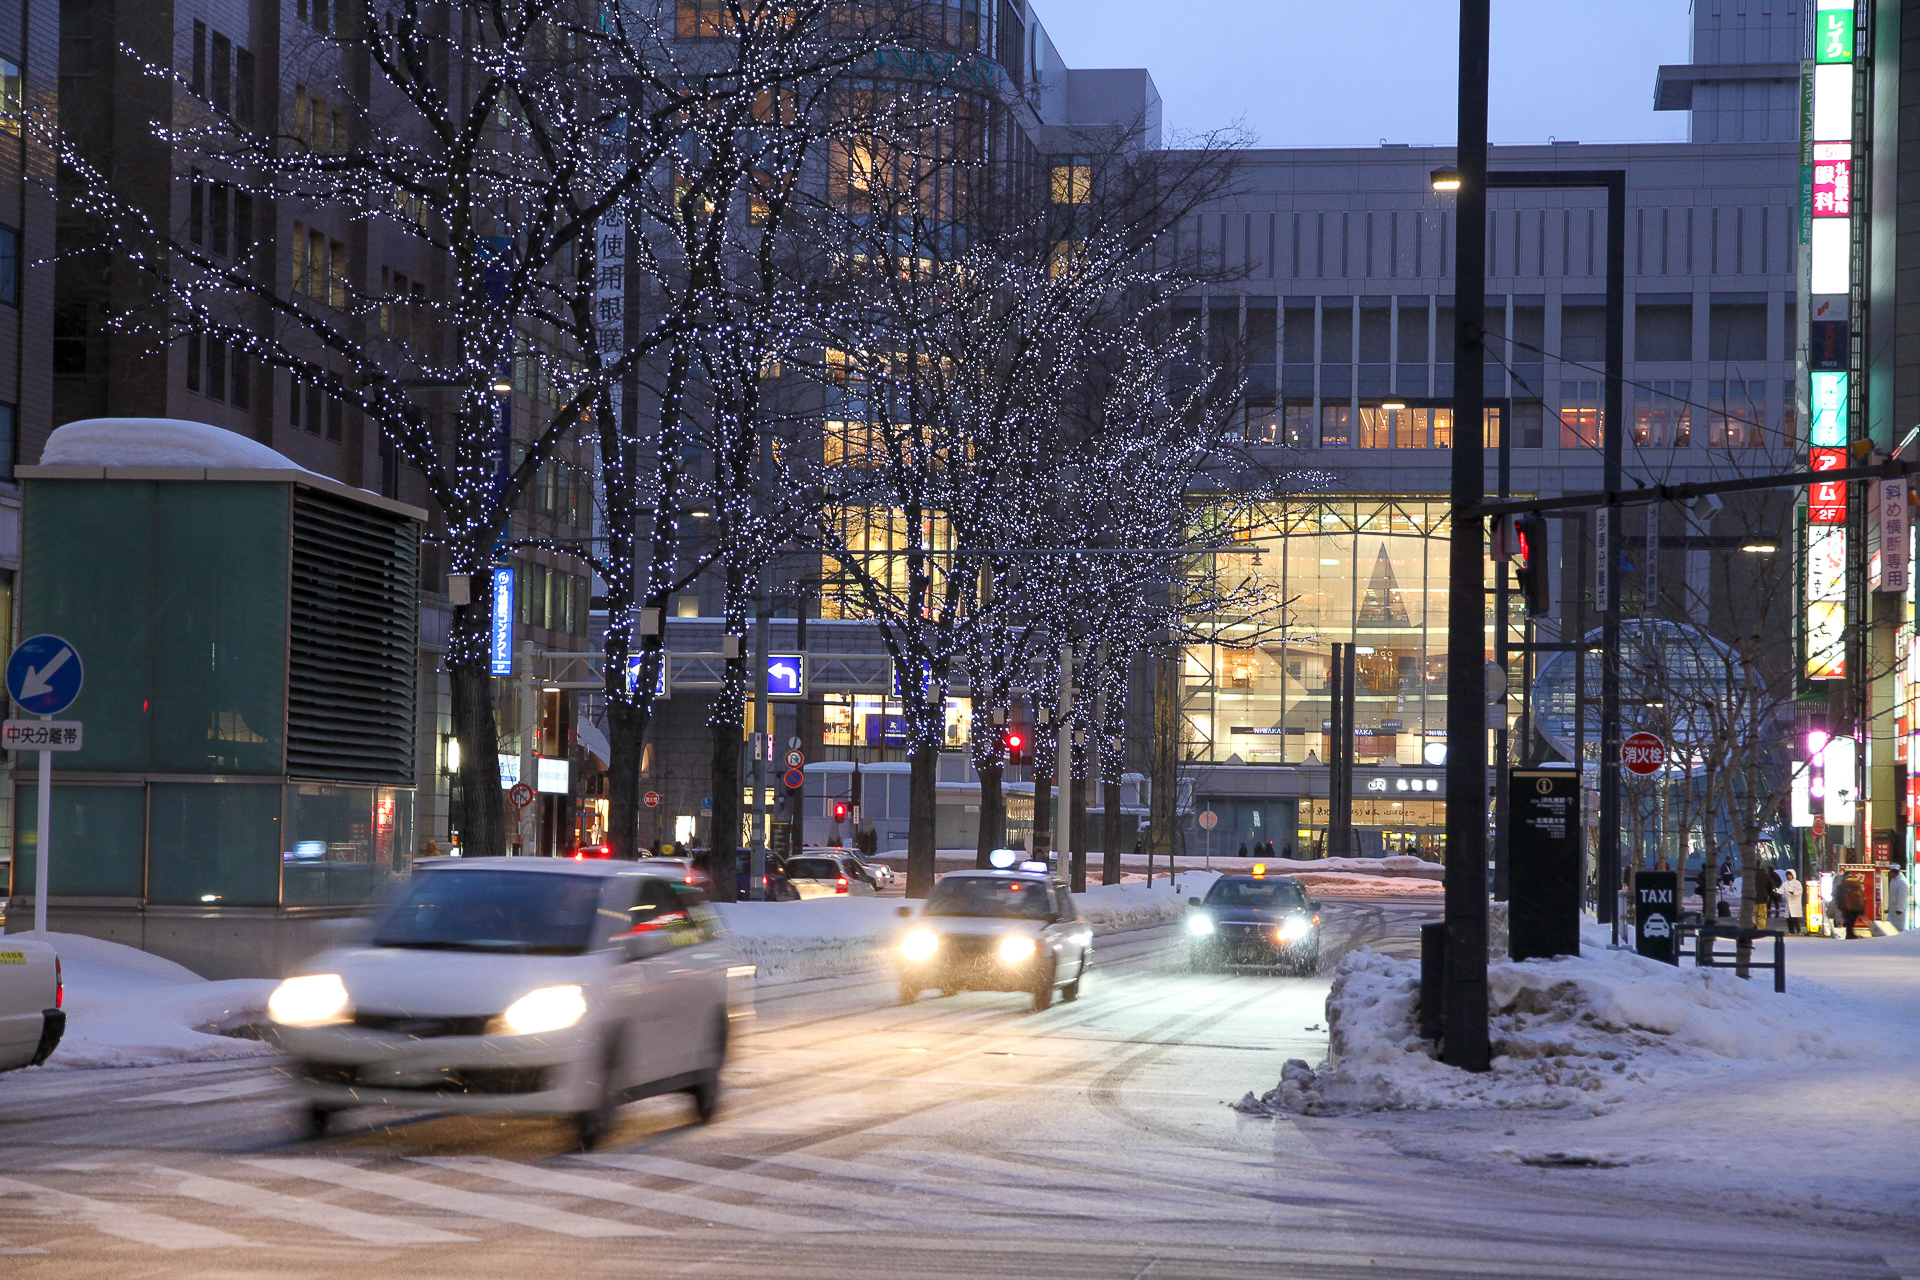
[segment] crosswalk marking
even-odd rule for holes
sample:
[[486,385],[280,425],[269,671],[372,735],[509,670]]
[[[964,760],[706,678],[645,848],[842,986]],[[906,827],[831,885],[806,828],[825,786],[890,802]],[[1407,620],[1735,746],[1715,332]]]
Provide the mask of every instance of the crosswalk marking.
[[[1134,1219],[1143,1215],[1139,1201],[1117,1196],[1109,1200],[1100,1200],[1038,1188],[1003,1187],[988,1183],[940,1178],[916,1168],[891,1168],[873,1167],[804,1152],[766,1154],[765,1161],[848,1179],[932,1192],[956,1199],[979,1201],[1031,1214],[1042,1213],[1103,1219],[1122,1218]],[[1195,1216],[1183,1211],[1182,1218]]]
[[742,1170],[729,1170],[664,1158],[629,1154],[612,1154],[580,1157],[588,1163],[702,1183],[706,1185],[885,1218],[909,1220],[923,1227],[936,1225],[954,1230],[997,1223],[999,1219],[984,1219],[974,1215],[947,1215],[935,1223],[918,1204],[825,1186],[811,1181],[797,1182]]
[[0,1195],[25,1195],[52,1211],[78,1217],[102,1233],[167,1250],[253,1246],[256,1242],[214,1228],[145,1212],[127,1205],[116,1204],[0,1176]]
[[[477,1174],[542,1191],[604,1200],[635,1207],[756,1230],[816,1233],[858,1230],[850,1224],[812,1219],[747,1206],[715,1201],[675,1192],[654,1190],[539,1166],[523,1165],[487,1157],[418,1157],[416,1161],[453,1170]],[[605,1163],[615,1157],[596,1157],[594,1163]]]
[[319,1158],[251,1158],[243,1162],[282,1175],[332,1183],[353,1190],[409,1202],[485,1220],[503,1221],[579,1238],[605,1238],[663,1234],[652,1228],[564,1211],[505,1197],[465,1190]]
[[255,1077],[222,1083],[144,1095],[127,1100],[139,1104],[165,1103],[170,1104],[183,1104],[230,1099],[281,1089],[287,1082],[277,1075],[264,1078]]
[[162,1166],[150,1166],[150,1170],[171,1192],[203,1201],[314,1227],[370,1244],[387,1245],[470,1243],[475,1238],[321,1201],[289,1196],[243,1183],[212,1178]]

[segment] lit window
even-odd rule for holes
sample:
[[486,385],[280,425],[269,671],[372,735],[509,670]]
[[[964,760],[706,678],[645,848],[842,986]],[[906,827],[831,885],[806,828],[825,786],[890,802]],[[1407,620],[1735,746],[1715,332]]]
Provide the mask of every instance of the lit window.
[[1055,161],[1051,167],[1050,178],[1051,202],[1058,205],[1083,205],[1091,202],[1091,165],[1082,157],[1073,157]]

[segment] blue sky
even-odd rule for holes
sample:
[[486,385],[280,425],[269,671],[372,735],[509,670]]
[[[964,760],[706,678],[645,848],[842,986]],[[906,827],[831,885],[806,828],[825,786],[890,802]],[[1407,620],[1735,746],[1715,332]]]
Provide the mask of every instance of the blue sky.
[[[1146,66],[1162,94],[1168,128],[1196,132],[1242,120],[1267,146],[1368,145],[1389,142],[1450,144],[1454,139],[1457,3],[1445,0],[1033,0],[1069,67]],[[1489,134],[1495,143],[1544,142],[1550,137],[1590,142],[1685,140],[1687,113],[1651,111],[1656,66],[1688,61],[1691,27],[1688,0],[1494,0]]]

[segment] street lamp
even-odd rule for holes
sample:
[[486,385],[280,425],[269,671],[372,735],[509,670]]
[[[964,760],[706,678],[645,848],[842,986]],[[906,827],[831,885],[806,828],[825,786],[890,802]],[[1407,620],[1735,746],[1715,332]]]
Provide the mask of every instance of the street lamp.
[[1462,181],[1460,173],[1454,169],[1436,169],[1431,172],[1430,177],[1432,189],[1437,192],[1453,192],[1461,189]]
[[1756,530],[1741,547],[1742,552],[1753,554],[1770,555],[1778,552],[1778,539],[1771,530]]

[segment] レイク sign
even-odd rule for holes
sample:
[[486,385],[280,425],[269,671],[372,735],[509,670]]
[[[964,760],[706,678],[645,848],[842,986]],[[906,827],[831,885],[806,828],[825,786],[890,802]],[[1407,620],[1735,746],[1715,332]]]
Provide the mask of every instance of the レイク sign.
[[1659,771],[1665,765],[1666,749],[1661,739],[1652,733],[1636,732],[1624,740],[1621,750],[1621,763],[1630,772],[1638,776],[1649,776]]

